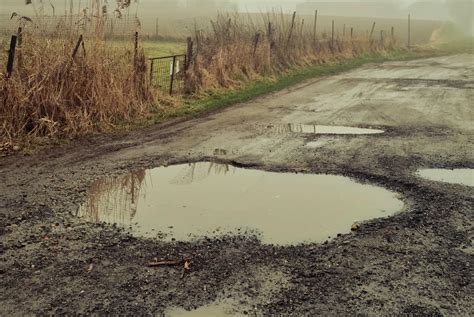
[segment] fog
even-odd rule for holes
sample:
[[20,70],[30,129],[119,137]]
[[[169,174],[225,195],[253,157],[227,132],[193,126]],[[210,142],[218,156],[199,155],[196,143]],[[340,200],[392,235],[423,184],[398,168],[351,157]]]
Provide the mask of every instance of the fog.
[[[144,19],[158,18],[173,19],[177,20],[192,17],[211,16],[218,12],[230,11],[251,12],[266,12],[271,10],[296,11],[300,14],[312,14],[316,8],[321,16],[367,17],[374,18],[405,18],[410,13],[415,20],[434,20],[443,21],[448,20],[455,21],[464,32],[472,34],[474,30],[473,21],[473,7],[474,0],[346,0],[230,0],[132,0],[133,4],[131,9],[132,13],[136,13]],[[75,13],[86,7],[91,0],[32,0],[39,8],[42,1],[44,12],[49,15],[60,15],[65,13],[65,5],[73,4]],[[4,15],[11,15],[13,11],[27,16],[35,14],[32,5],[25,6],[25,0],[0,0],[0,13]],[[116,1],[108,1],[110,7],[115,6]],[[102,3],[107,2],[103,0],[96,0]]]

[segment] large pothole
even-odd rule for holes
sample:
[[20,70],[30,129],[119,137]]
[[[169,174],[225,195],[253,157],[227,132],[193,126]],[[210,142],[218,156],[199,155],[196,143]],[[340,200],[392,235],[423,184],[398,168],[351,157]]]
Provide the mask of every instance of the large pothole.
[[254,233],[266,244],[291,245],[309,242],[322,242],[340,233],[348,233],[355,222],[392,215],[403,208],[403,202],[392,192],[376,186],[361,184],[342,176],[267,172],[233,167],[234,166],[204,162],[136,171],[122,177],[106,177],[93,182],[87,201],[78,209],[78,215],[89,221],[114,223],[124,227],[131,227],[136,236],[157,237],[167,240],[189,241],[197,238]]

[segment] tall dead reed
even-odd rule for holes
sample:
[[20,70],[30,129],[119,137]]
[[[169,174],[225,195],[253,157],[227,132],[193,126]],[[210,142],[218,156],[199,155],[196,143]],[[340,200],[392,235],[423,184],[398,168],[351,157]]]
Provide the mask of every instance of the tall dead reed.
[[143,50],[139,47],[135,48],[131,37],[129,47],[110,47],[103,39],[103,26],[107,18],[106,6],[101,6],[101,0],[94,0],[91,12],[82,17],[87,23],[87,29],[82,28],[71,18],[65,17],[52,36],[49,32],[45,35],[41,16],[28,20],[21,20],[23,29],[21,45],[17,48],[14,71],[9,78],[4,73],[0,79],[0,138],[8,140],[31,136],[73,137],[94,131],[106,130],[120,123],[141,116],[149,110],[156,98],[145,83],[146,65]]
[[228,87],[248,79],[253,79],[264,76],[269,76],[287,70],[292,67],[310,65],[317,63],[323,63],[342,58],[348,58],[371,52],[378,52],[394,48],[394,40],[386,41],[383,46],[378,39],[370,38],[366,35],[360,36],[348,31],[344,34],[334,31],[315,34],[314,21],[308,22],[294,14],[290,15],[281,12],[263,14],[257,19],[254,15],[222,14],[212,21],[210,30],[200,30],[196,28],[194,36],[196,51],[193,64],[189,74],[188,88],[193,91],[198,91],[210,88]]

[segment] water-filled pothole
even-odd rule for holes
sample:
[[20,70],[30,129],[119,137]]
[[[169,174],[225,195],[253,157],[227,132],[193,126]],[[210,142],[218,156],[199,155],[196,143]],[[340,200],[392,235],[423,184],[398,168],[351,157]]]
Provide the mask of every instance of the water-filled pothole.
[[274,128],[277,132],[282,133],[298,133],[311,134],[334,135],[360,135],[381,134],[385,132],[385,131],[377,129],[358,128],[354,127],[338,126],[314,125],[308,124],[284,124],[277,126],[269,126],[270,128]]
[[316,141],[309,142],[304,146],[307,148],[311,149],[315,149],[323,147],[331,143],[331,142],[324,140],[320,140]]
[[396,198],[395,194],[385,189],[370,185],[363,185],[343,176],[267,172],[238,168],[228,165],[203,162],[137,171],[121,177],[105,177],[93,183],[86,203],[79,208],[78,215],[90,221],[114,223],[126,227],[130,226],[137,235],[149,237],[160,237],[166,240],[188,241],[205,236],[217,236],[228,233],[237,234],[247,232],[258,233],[263,243],[271,244],[288,245],[306,242],[321,242],[340,233],[348,233],[354,222],[392,215],[403,208],[403,202]]
[[203,306],[193,310],[186,310],[182,308],[172,308],[167,310],[164,314],[164,316],[169,317],[223,317],[230,316],[235,317],[248,316],[235,312],[229,305],[222,303],[215,303],[205,306]]
[[448,183],[453,184],[457,184],[474,187],[474,169],[422,169],[417,172],[418,176],[429,180]]

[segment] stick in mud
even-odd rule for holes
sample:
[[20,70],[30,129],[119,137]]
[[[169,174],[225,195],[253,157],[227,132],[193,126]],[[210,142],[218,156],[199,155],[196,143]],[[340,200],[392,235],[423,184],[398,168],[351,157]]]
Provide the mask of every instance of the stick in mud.
[[171,266],[182,265],[184,261],[183,260],[179,261],[173,260],[163,260],[161,261],[150,262],[148,265],[150,267]]
[[183,266],[183,270],[182,272],[181,279],[185,277],[186,273],[190,272],[191,262],[189,259],[185,259],[180,261],[174,260],[164,260],[160,261],[156,260],[154,262],[150,262],[147,267],[154,267],[173,266]]

